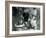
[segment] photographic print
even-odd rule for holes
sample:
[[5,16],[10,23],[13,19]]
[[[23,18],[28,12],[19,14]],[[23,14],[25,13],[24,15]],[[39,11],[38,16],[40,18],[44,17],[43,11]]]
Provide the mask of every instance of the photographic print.
[[[10,6],[7,6],[7,9],[5,10],[9,11],[7,13],[8,18],[6,17],[9,21],[5,22],[7,23],[6,26],[7,24],[6,29],[7,27],[6,31],[7,29],[6,33],[7,35],[7,33],[11,35],[8,36],[21,36],[22,35],[23,36],[34,35],[38,35],[42,34],[40,35],[44,34],[44,28],[45,28],[44,24],[45,26],[44,22],[45,24],[44,20],[45,22],[44,17],[44,12],[43,14],[44,10],[44,3],[36,3],[38,4],[34,3],[28,3],[22,2],[24,3],[20,2],[15,2],[17,3],[13,2],[10,2],[6,4]],[[8,27],[8,25],[9,25],[9,26]],[[8,29],[9,29],[9,30],[8,31]]]
[[18,31],[31,30],[40,30],[40,8],[32,7],[12,7],[12,31]]

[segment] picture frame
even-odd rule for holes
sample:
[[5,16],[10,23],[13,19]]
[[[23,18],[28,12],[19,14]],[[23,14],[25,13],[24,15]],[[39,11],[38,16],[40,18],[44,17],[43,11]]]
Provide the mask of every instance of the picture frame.
[[[44,3],[35,3],[35,2],[18,2],[18,1],[5,1],[5,35],[6,37],[19,37],[19,36],[35,36],[35,35],[44,35],[45,34],[45,4]],[[19,30],[16,31],[16,30],[13,30],[17,28],[14,28],[15,26],[14,27],[12,25],[14,25],[14,22],[15,20],[13,19],[14,18],[14,15],[15,14],[14,11],[15,9],[19,9],[19,10],[27,9],[24,12],[28,12],[28,9],[30,9],[30,11],[32,11],[33,14],[33,11],[32,10],[36,8],[37,10],[41,11],[39,13],[40,15],[37,15],[40,16],[40,19],[41,21],[38,22],[42,24],[39,24],[40,26],[39,28],[40,30],[39,31],[37,30],[35,31],[35,30],[30,30],[30,31],[29,30],[25,30],[25,31],[19,31]],[[17,16],[17,19],[19,20]],[[12,26],[14,29],[12,29]],[[35,16],[34,14],[33,16]],[[16,17],[15,17],[16,20]],[[20,26],[17,26],[20,27]],[[17,12],[18,13],[18,11]],[[22,11],[21,12],[22,13]],[[31,14],[29,13],[29,14]],[[26,19],[26,17],[25,18]],[[25,21],[24,22],[25,23]],[[19,23],[21,23],[19,22]],[[40,8],[40,9],[39,9]],[[15,11],[16,12],[16,11]],[[14,14],[13,13],[14,13]],[[27,15],[28,16],[28,15]],[[13,20],[14,20],[14,21]],[[32,21],[32,20],[31,20]],[[16,21],[17,22],[17,21]],[[17,29],[18,29],[18,28]],[[12,32],[13,31],[13,32]]]

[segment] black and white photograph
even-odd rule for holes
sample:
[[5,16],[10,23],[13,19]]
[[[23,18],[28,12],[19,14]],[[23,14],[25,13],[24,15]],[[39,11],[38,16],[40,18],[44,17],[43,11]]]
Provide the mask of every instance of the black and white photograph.
[[45,31],[44,33],[45,29],[43,28],[45,28],[44,24],[45,26],[45,14],[44,9],[45,9],[44,7],[44,3],[35,3],[31,2],[33,3],[25,2],[19,2],[11,1],[13,2],[9,1],[11,2],[6,2],[6,9],[5,7],[6,11],[6,36],[28,36],[32,35],[30,36],[37,35],[44,35]]
[[43,29],[43,23],[42,25],[43,21],[43,13],[42,9],[43,11],[43,6],[37,5],[28,5],[24,4],[26,5],[22,4],[10,4],[10,27],[9,25],[10,29],[10,33],[13,34],[11,33],[15,34],[15,33],[19,34],[26,33],[42,33]]
[[12,31],[18,31],[31,30],[40,30],[40,8],[32,7],[12,7]]

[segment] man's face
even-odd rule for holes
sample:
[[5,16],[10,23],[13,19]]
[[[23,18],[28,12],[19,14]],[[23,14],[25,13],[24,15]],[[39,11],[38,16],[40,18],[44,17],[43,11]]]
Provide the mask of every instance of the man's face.
[[19,24],[22,24],[23,22],[23,20],[21,20],[20,19]]
[[36,17],[34,15],[32,19],[34,20]]

